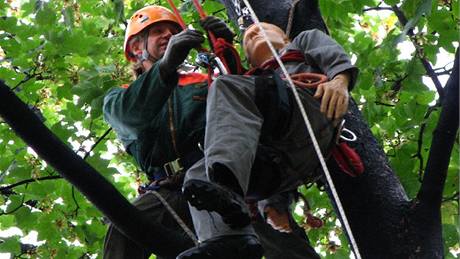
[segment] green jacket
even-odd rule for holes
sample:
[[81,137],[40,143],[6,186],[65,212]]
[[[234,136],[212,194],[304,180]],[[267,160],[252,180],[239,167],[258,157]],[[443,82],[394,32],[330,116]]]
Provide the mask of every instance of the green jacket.
[[[112,127],[125,147],[127,152],[134,156],[141,168],[151,177],[156,167],[160,167],[165,163],[197,149],[198,143],[203,141],[205,128],[205,118],[207,87],[207,82],[203,78],[203,74],[181,75],[177,78],[169,79],[167,84],[160,76],[157,65],[154,65],[151,69],[143,74],[127,88],[116,88],[109,91],[105,96],[103,110],[105,119]],[[188,81],[183,85],[179,84],[184,81]]]

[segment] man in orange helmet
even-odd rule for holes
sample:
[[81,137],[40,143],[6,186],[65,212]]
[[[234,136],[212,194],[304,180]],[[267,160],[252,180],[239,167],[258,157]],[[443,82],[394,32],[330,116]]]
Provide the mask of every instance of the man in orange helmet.
[[[148,176],[152,183],[147,189],[158,191],[176,211],[180,215],[185,215],[184,220],[191,227],[190,217],[186,202],[180,194],[180,180],[173,181],[204,155],[200,149],[204,136],[207,87],[207,76],[199,73],[179,73],[178,69],[187,57],[191,49],[199,47],[205,39],[200,32],[190,29],[182,30],[175,15],[169,10],[161,6],[147,6],[135,12],[129,21],[125,35],[124,50],[126,58],[134,63],[133,68],[137,79],[126,88],[116,88],[107,93],[104,100],[104,118],[112,127],[128,153],[134,157],[141,168]],[[137,245],[111,226],[107,235],[104,250],[104,258],[148,258],[151,252]],[[185,234],[167,210],[152,193],[147,192],[134,201],[134,205],[161,224]],[[232,44],[233,34],[222,20],[210,16],[200,22],[204,28],[216,36]],[[169,186],[174,186],[173,190],[159,187]],[[168,258],[176,256],[178,252],[167,256]]]

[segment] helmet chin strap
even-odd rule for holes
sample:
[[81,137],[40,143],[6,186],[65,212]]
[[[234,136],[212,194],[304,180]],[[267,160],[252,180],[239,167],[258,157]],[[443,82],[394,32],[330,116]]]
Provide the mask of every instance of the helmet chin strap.
[[141,63],[148,60],[149,61],[150,61],[153,63],[157,62],[158,60],[151,56],[149,52],[148,51],[148,38],[149,32],[147,29],[144,33],[143,37],[144,41],[144,47],[141,54],[138,54],[136,55],[139,63]]

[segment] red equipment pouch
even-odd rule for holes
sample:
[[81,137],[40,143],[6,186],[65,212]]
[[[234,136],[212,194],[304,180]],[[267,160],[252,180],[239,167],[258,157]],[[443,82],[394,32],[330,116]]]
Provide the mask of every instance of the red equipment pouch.
[[364,171],[364,166],[360,157],[354,149],[349,146],[346,142],[341,142],[333,147],[332,151],[332,155],[337,163],[340,169],[344,172],[352,177],[360,176]]

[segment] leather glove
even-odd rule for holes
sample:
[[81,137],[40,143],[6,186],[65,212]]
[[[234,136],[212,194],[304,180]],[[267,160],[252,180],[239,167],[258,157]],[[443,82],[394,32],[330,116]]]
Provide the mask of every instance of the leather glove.
[[173,35],[170,39],[167,47],[163,56],[159,61],[159,67],[160,73],[163,79],[166,79],[176,73],[177,67],[183,63],[192,48],[198,48],[204,41],[204,37],[199,31],[187,29],[177,34]]
[[217,38],[222,38],[228,42],[231,43],[233,42],[233,38],[235,35],[226,24],[224,21],[214,16],[207,16],[207,17],[200,21],[201,26],[206,30],[212,32],[215,36]]

